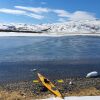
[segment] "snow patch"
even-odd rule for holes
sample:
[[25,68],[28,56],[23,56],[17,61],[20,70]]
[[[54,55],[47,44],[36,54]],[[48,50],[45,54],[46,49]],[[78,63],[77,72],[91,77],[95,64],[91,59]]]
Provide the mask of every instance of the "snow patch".
[[75,96],[76,97],[72,96],[74,97],[66,97],[63,99],[53,97],[45,99],[36,99],[39,100],[100,100],[100,96],[83,96],[79,97]]

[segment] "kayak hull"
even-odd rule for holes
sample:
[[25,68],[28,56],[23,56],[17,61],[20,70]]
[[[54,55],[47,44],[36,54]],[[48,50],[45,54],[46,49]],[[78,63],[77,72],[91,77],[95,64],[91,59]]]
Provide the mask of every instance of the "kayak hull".
[[[60,92],[59,93],[59,89],[58,91],[55,86],[52,84],[50,80],[49,80],[45,77],[39,73],[38,74],[37,72],[39,79],[44,86],[57,97],[63,98]],[[47,83],[44,81],[46,78],[47,82]]]

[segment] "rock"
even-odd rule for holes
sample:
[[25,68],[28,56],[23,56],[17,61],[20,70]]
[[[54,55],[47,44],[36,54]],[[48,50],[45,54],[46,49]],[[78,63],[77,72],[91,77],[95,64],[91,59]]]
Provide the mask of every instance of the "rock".
[[72,85],[73,84],[71,80],[69,83],[69,85]]
[[98,76],[98,72],[96,71],[95,71],[88,73],[86,76],[87,78],[96,77]]

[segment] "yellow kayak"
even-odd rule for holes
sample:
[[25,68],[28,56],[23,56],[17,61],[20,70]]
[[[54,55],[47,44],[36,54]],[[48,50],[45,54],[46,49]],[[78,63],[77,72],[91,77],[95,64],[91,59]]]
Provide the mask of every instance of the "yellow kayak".
[[39,73],[37,73],[39,78],[39,79],[44,86],[56,96],[62,98],[63,98],[61,94],[56,88],[50,81],[51,80],[49,80]]

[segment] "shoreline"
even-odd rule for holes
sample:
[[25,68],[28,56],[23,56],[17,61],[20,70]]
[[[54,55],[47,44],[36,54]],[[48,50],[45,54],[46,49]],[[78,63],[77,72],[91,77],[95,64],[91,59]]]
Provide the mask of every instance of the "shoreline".
[[100,36],[100,33],[66,33],[68,32],[64,33],[59,32],[55,33],[25,33],[11,32],[0,32],[0,37],[5,36],[41,36],[52,37],[56,37],[69,36]]
[[[50,92],[46,90],[45,91],[41,83],[34,83],[31,81],[23,81],[25,82],[12,83],[8,84],[4,84],[0,85],[0,95],[2,98],[7,97],[8,97],[10,98],[6,100],[14,100],[14,98],[18,99],[19,100],[33,100],[49,98],[50,97],[54,95]],[[100,78],[67,78],[65,79],[64,80],[64,84],[63,82],[61,83],[55,82],[57,81],[52,81],[59,90],[64,97],[77,96],[100,96]],[[69,83],[71,80],[73,84],[69,84]]]

